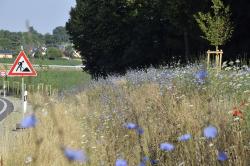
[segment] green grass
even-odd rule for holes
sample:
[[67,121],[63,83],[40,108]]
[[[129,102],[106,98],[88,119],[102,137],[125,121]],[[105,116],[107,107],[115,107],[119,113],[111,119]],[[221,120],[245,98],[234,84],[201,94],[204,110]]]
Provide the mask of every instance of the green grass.
[[[37,59],[31,58],[28,60],[30,60],[32,64],[45,65],[68,65],[72,66],[76,65],[80,65],[82,64],[81,60],[74,59],[68,60],[64,59],[60,59],[50,60],[46,59],[42,60],[43,59]],[[15,59],[16,58],[11,58],[13,59],[0,59],[0,63],[7,63],[9,64],[14,63]]]
[[[36,86],[40,83],[44,84],[44,86],[47,85],[51,85],[52,87],[52,89],[57,89],[60,91],[64,90],[68,90],[74,87],[83,85],[84,84],[90,80],[90,75],[89,75],[81,70],[71,70],[49,69],[47,70],[38,70],[37,73],[37,77],[24,77],[24,80],[25,84],[29,85],[33,85]],[[7,80],[8,81],[10,82],[10,86],[14,85],[13,84],[13,82],[19,82],[20,86],[21,84],[21,77],[8,77]],[[2,83],[1,81],[0,86]]]

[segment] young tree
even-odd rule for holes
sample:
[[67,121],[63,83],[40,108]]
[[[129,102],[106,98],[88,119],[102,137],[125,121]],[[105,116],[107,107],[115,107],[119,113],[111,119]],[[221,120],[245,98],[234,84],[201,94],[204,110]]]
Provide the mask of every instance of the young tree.
[[219,46],[223,45],[231,38],[233,30],[233,25],[230,19],[231,14],[229,6],[225,7],[222,1],[220,0],[212,0],[213,5],[211,6],[212,10],[212,12],[204,13],[198,12],[198,14],[194,15],[195,18],[201,30],[204,34],[206,36],[201,36],[204,38],[209,41],[211,45],[215,46],[217,51]]

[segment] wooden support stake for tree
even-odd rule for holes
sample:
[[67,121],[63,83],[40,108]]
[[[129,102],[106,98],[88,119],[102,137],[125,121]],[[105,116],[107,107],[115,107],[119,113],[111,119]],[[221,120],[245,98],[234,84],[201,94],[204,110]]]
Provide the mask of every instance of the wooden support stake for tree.
[[220,71],[222,67],[222,59],[223,51],[221,50],[212,51],[208,50],[207,53],[207,68],[210,68],[210,57],[211,59],[210,55],[215,55],[215,68],[218,70],[216,71]]
[[223,54],[221,49],[220,58],[220,70],[222,67],[222,54]]
[[207,53],[208,57],[207,58],[207,68],[209,68],[210,64],[210,50],[208,50]]

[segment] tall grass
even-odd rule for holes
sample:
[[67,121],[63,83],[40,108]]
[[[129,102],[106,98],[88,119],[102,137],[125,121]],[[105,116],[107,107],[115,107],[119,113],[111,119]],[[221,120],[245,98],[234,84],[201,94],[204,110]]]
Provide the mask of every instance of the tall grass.
[[[81,110],[76,111],[74,104],[64,103],[60,103],[52,98],[49,99],[40,95],[33,95],[29,97],[33,98],[33,105],[36,116],[39,117],[38,124],[35,129],[23,129],[15,131],[11,131],[1,134],[0,140],[5,142],[1,146],[0,155],[2,156],[4,165],[13,166],[29,165],[50,166],[69,165],[59,148],[62,142],[62,137],[59,132],[64,134],[63,140],[68,146],[77,147],[80,145],[82,132],[80,120],[78,120],[76,115],[81,116]],[[13,127],[17,122],[11,122]],[[55,124],[56,121],[61,123]]]
[[[218,74],[212,70],[208,72],[208,77],[202,82],[197,81],[194,74],[199,70],[199,66],[189,66],[184,68],[166,69],[150,69],[146,71],[133,71],[122,77],[110,77],[109,79],[91,83],[85,90],[74,95],[69,94],[60,99],[56,97],[47,98],[34,94],[32,102],[35,113],[39,121],[37,126],[33,129],[26,129],[16,134],[15,141],[6,141],[5,147],[0,152],[3,156],[5,165],[26,165],[25,160],[30,156],[33,160],[27,164],[43,166],[48,165],[62,166],[79,164],[66,161],[60,147],[64,146],[83,149],[86,153],[88,159],[85,164],[93,166],[102,165],[114,165],[117,159],[125,159],[130,166],[139,165],[144,157],[148,158],[146,165],[172,166],[177,165],[233,165],[246,166],[250,164],[250,80],[249,69],[223,71]],[[204,128],[210,125],[216,126],[219,135],[213,139],[207,139],[203,133]],[[160,149],[160,143],[168,142],[176,146],[173,151],[167,152]],[[181,142],[176,139],[186,133],[192,134],[192,138],[185,142]],[[133,129],[128,129],[124,125],[130,122],[140,126],[140,133]],[[225,161],[218,161],[217,156],[219,151],[225,152],[229,158]],[[233,116],[233,112],[237,109],[242,112],[242,117]],[[12,146],[16,148],[6,148]]]

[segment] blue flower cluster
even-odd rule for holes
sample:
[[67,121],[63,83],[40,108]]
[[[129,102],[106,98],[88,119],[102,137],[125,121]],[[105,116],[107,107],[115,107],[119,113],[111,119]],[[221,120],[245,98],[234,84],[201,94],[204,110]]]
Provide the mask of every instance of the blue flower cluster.
[[184,142],[189,140],[190,138],[191,140],[191,134],[185,134],[181,136],[178,138],[178,141],[183,141]]
[[160,145],[160,149],[164,151],[170,151],[174,150],[175,146],[174,148],[174,145],[167,142],[165,143],[161,143]]
[[[209,125],[209,126],[203,129],[203,133],[204,137],[208,139],[212,139],[216,137],[218,134],[217,128],[211,125]],[[173,151],[175,148],[174,144],[172,144],[168,142],[164,142],[159,145],[161,147],[159,147],[162,151],[169,152]],[[124,128],[125,127],[130,130],[137,130],[138,128],[142,129],[137,124],[129,122],[129,123],[124,124]],[[191,134],[187,134],[189,133],[182,135],[176,139],[180,142],[185,142],[191,139],[192,138]],[[226,161],[228,158],[227,154],[225,152],[221,151],[218,152],[217,160],[222,161]],[[146,166],[146,162],[148,161],[152,164],[158,163],[158,161],[156,160],[149,160],[149,158],[148,157],[144,157],[142,161],[139,164],[139,166]],[[117,159],[115,166],[127,166],[127,161],[123,159]]]
[[215,127],[211,125],[210,125],[204,129],[203,133],[206,138],[211,139],[216,137],[218,133],[216,127]]
[[32,115],[29,115],[23,118],[20,124],[20,127],[23,128],[34,128],[36,126],[37,122],[37,120],[34,114],[30,114]]
[[87,159],[83,151],[81,150],[76,150],[69,148],[63,148],[65,157],[70,161],[75,161],[82,162],[82,163],[86,161]]
[[[63,147],[62,149],[65,157],[70,161],[75,161],[80,162],[82,163],[87,161],[87,158],[85,154],[82,150],[75,150],[67,147]],[[34,128],[37,124],[37,120],[35,114],[32,114],[27,116],[22,119],[20,124],[22,128]],[[217,128],[211,125],[209,125],[209,126],[203,129],[203,134],[205,138],[210,139],[214,139],[218,134]],[[129,122],[124,124],[124,127],[129,130],[134,130],[140,135],[144,133],[144,132],[143,128],[136,124],[131,122]],[[159,147],[162,151],[169,152],[174,151],[175,147],[174,144],[168,142],[164,142],[159,145]],[[180,142],[185,142],[191,139],[192,138],[191,134],[187,133],[178,137],[177,140]],[[148,161],[152,164],[158,163],[158,160],[151,160],[147,157],[144,157],[142,161],[140,162],[139,166],[146,166],[147,161]],[[225,161],[229,158],[228,157],[226,153],[222,151],[218,152],[217,160],[221,161]],[[117,159],[115,163],[115,166],[127,166],[127,161],[123,159]]]
[[197,83],[202,84],[206,83],[205,82],[205,80],[208,76],[208,72],[205,70],[202,70],[198,71],[195,75],[195,76]]
[[115,165],[116,166],[127,166],[127,161],[123,159],[117,159]]
[[130,130],[135,130],[137,133],[138,134],[140,135],[144,133],[144,130],[138,125],[134,123],[128,122],[129,123],[125,123],[124,126],[126,128]]

